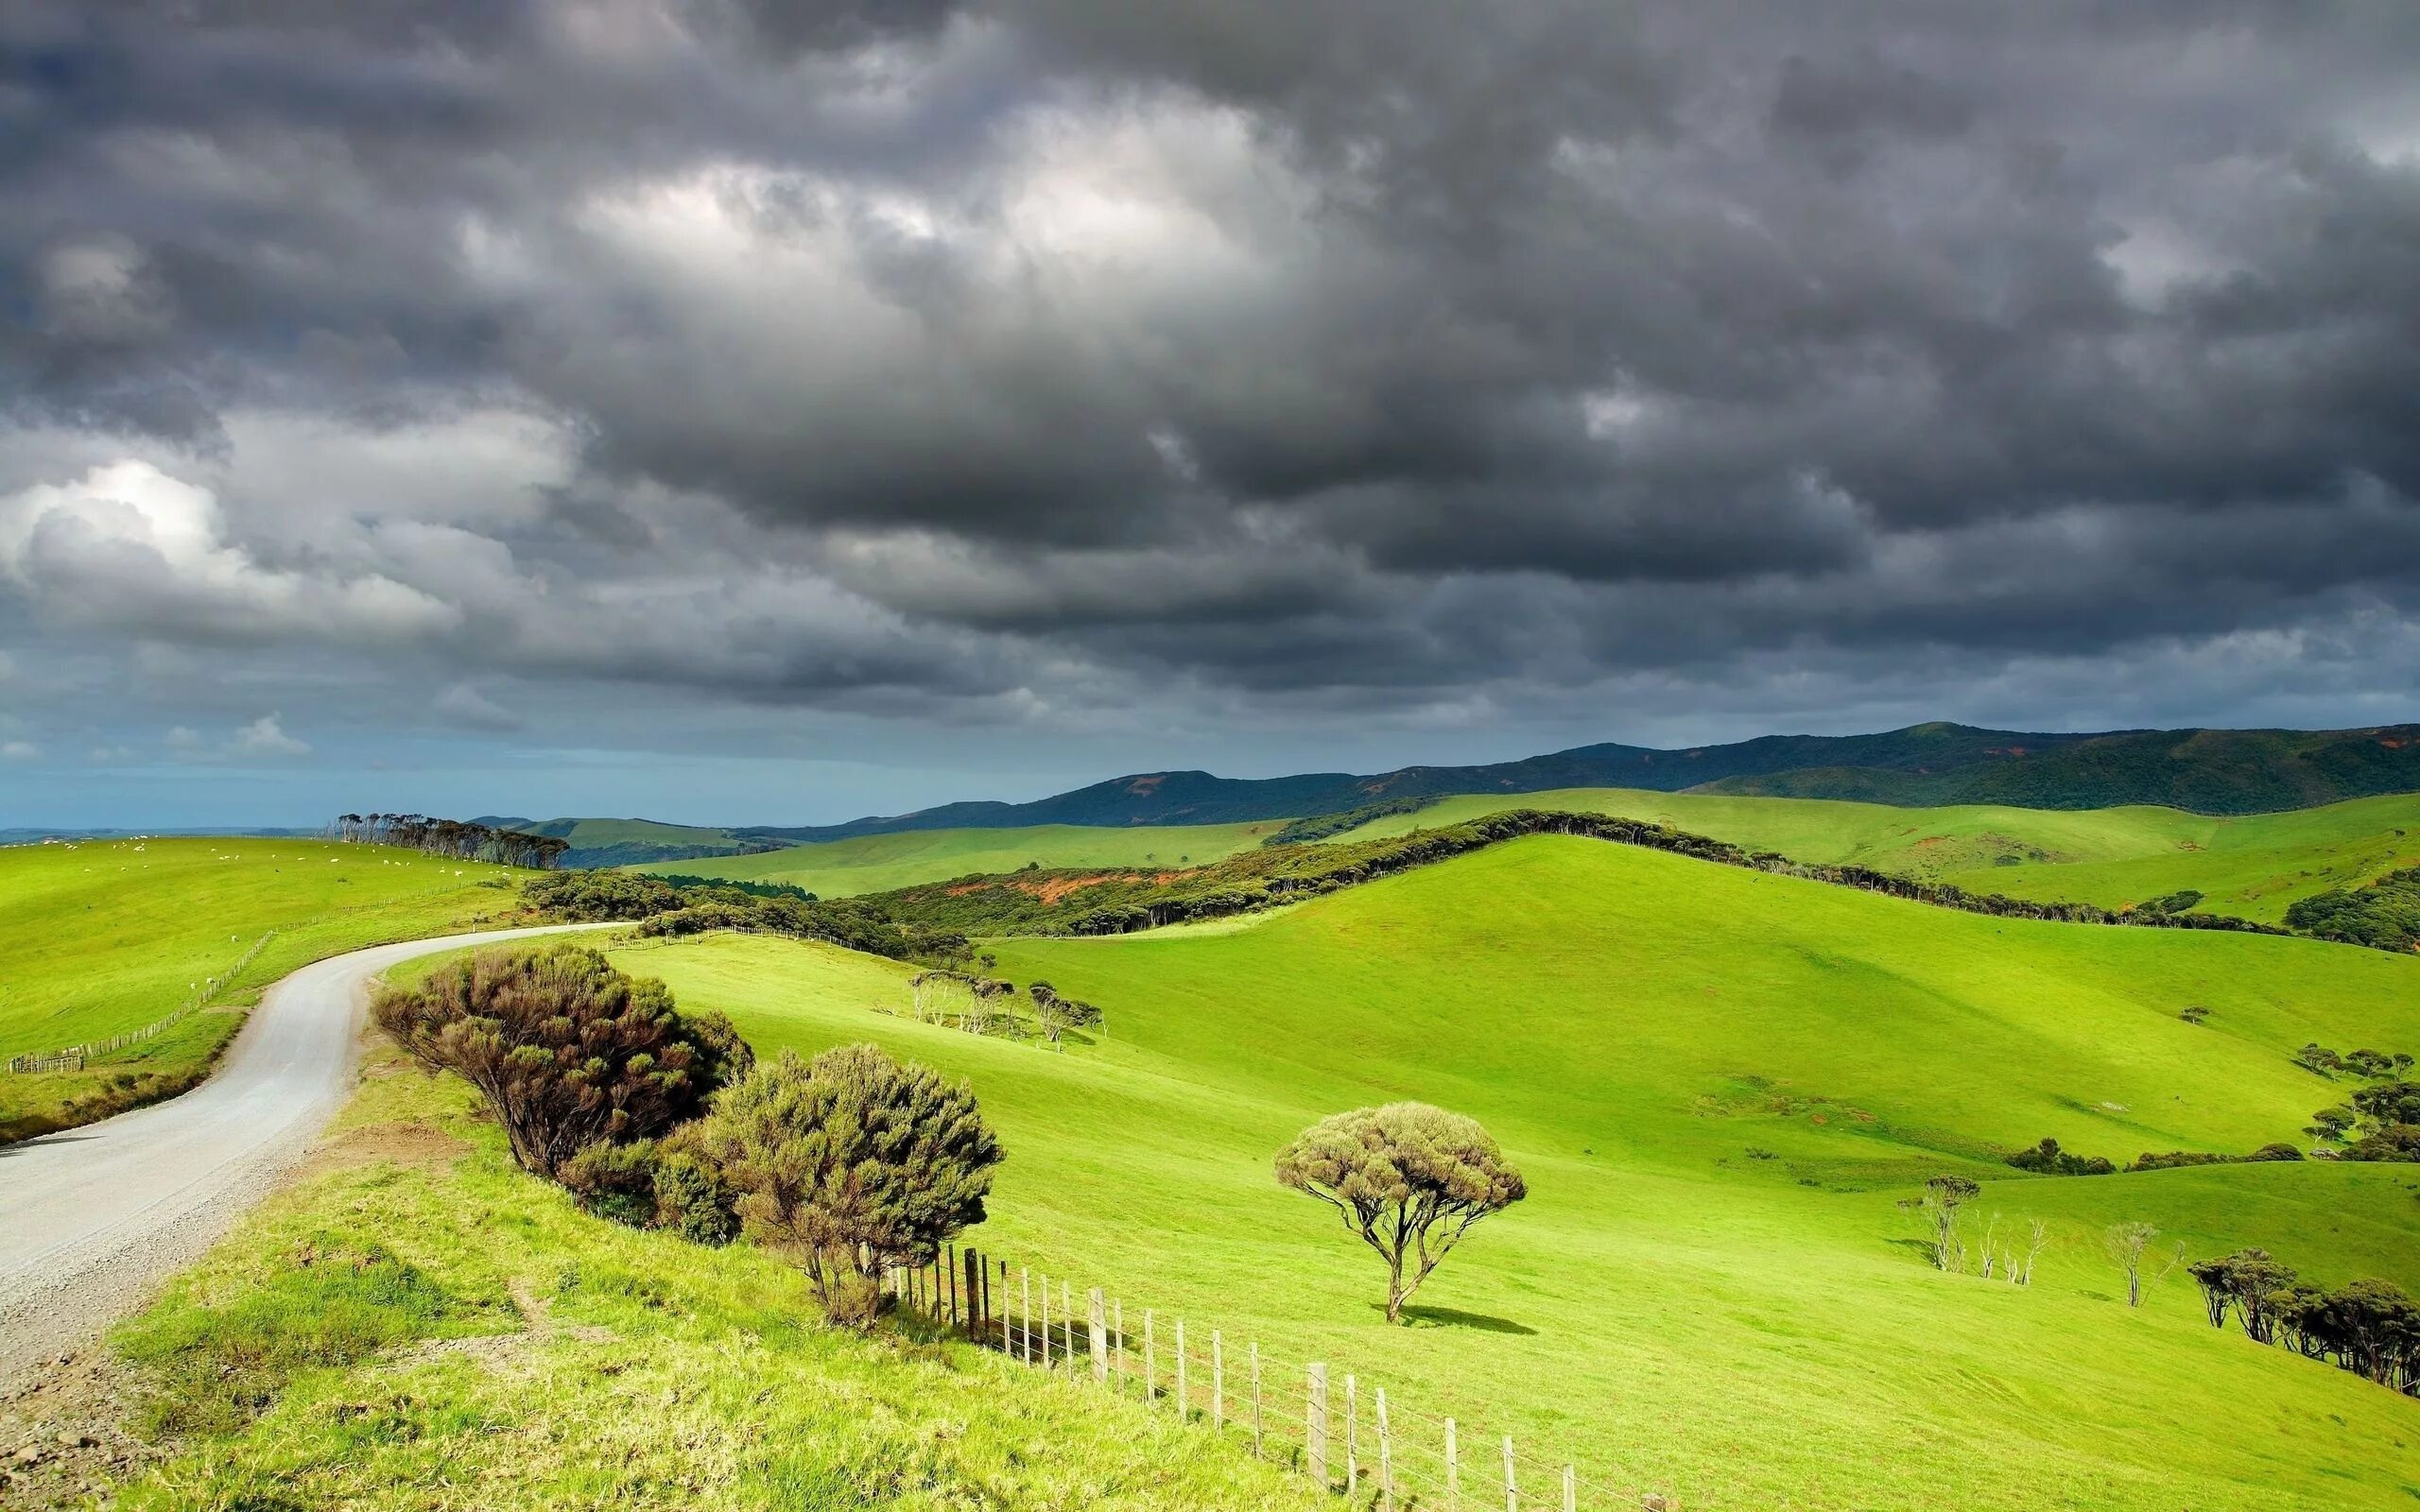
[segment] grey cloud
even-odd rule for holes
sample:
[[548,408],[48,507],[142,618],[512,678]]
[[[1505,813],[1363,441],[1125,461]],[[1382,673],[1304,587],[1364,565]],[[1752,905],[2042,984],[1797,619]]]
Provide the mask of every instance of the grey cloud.
[[2387,643],[2420,589],[2420,118],[2410,105],[2420,14],[2403,4],[2054,3],[1954,13],[1910,0],[1486,7],[1225,0],[609,5],[22,7],[1,25],[0,301],[0,493],[16,503],[128,459],[211,494],[219,517],[199,538],[55,500],[0,547],[0,601],[78,656],[147,636],[404,667],[458,725],[501,734],[479,683],[693,685],[731,705],[1005,721],[1150,696],[1209,708],[1522,711],[1618,681],[1666,696],[1782,656],[1955,689],[2027,661],[2275,643],[2351,688],[2398,685],[2325,648]]

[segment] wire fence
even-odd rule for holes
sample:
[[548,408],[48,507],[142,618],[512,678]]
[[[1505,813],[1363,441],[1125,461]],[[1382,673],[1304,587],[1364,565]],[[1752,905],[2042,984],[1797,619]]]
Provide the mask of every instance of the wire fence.
[[11,1074],[84,1069],[88,1060],[98,1058],[154,1038],[176,1025],[215,1000],[219,993],[234,983],[278,932],[273,930],[261,935],[225,972],[210,977],[197,986],[193,993],[167,1015],[142,1027],[116,1036],[51,1052],[18,1056],[7,1062]]
[[966,1247],[950,1246],[927,1264],[895,1268],[887,1283],[901,1306],[1018,1363],[1146,1402],[1376,1512],[1413,1512],[1417,1509],[1620,1509],[1624,1512],[1678,1512],[1682,1503],[1668,1490],[1580,1475],[1577,1461],[1521,1448],[1512,1434],[1491,1434],[1456,1418],[1410,1409],[1384,1387],[1320,1362],[1280,1360],[1258,1346],[1147,1306],[1130,1316],[1120,1298]]

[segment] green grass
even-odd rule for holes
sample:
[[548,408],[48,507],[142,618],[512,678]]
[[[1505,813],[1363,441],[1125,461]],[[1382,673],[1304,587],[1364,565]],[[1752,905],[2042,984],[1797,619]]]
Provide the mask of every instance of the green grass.
[[1044,1512],[1076,1508],[1307,1510],[1318,1503],[1302,1484],[1167,1418],[915,1329],[867,1339],[825,1330],[799,1274],[751,1249],[706,1250],[580,1215],[562,1191],[511,1169],[493,1125],[470,1114],[467,1087],[406,1073],[388,1060],[347,1110],[333,1154],[340,1164],[271,1200],[114,1340],[151,1385],[137,1424],[184,1436],[168,1458],[112,1490],[127,1512],[408,1512],[614,1507],[636,1512],[839,1512],[859,1507]]
[[2293,901],[2335,885],[2355,885],[2399,867],[2420,864],[2420,794],[2357,799],[2318,808],[2228,818],[2148,807],[2058,811],[1979,805],[1922,809],[1828,800],[1604,789],[1576,789],[1534,794],[1450,798],[1413,814],[1387,816],[1334,839],[1359,840],[1436,828],[1514,808],[1564,809],[1668,822],[1676,828],[1814,864],[1849,864],[1949,883],[1971,891],[2124,907],[2188,887],[2205,893],[2201,910],[2276,922]]
[[742,856],[661,863],[632,868],[636,870],[792,884],[826,897],[856,896],[960,876],[1011,872],[1036,861],[1045,869],[1076,867],[1172,867],[1204,863],[1251,849],[1286,822],[1273,820],[1245,824],[1122,829],[1055,825],[1018,829],[935,830],[857,837]]
[[0,1139],[16,1138],[87,1120],[187,1086],[230,1035],[264,987],[305,963],[360,946],[441,933],[510,909],[516,894],[481,884],[524,875],[500,867],[445,861],[406,850],[306,840],[247,837],[107,841],[0,848],[0,1058],[104,1039],[160,1021],[192,994],[196,985],[227,972],[265,932],[277,935],[212,1005],[165,1034],[95,1061],[83,1072],[0,1075]]
[[[627,969],[666,978],[687,1005],[726,1009],[763,1049],[871,1039],[972,1079],[1010,1154],[981,1244],[1041,1269],[1109,1285],[1123,1297],[1296,1362],[1317,1357],[1391,1389],[1400,1414],[1455,1415],[1470,1446],[1509,1431],[1548,1462],[1573,1457],[1591,1485],[1672,1485],[1691,1507],[2410,1507],[2420,1486],[2420,1405],[2324,1366],[2208,1329],[2181,1273],[2131,1311],[2098,1236],[2113,1221],[2147,1219],[2197,1256],[2258,1242],[2325,1282],[2377,1273],[2420,1288],[2420,1169],[2304,1162],[2069,1179],[2016,1177],[1993,1154],[2043,1137],[2121,1160],[2155,1148],[2248,1149],[2296,1131],[2340,1091],[2289,1063],[2304,1040],[2420,1047],[2420,962],[2306,941],[2036,924],[1972,916],[1625,847],[1542,836],[1317,900],[1239,929],[996,944],[1002,975],[1048,980],[1107,1010],[1107,1037],[1064,1053],[959,1034],[871,1010],[906,1004],[905,969],[795,941],[729,936],[617,949]],[[1274,1186],[1269,1160],[1284,1141],[1326,1112],[1407,1096],[1479,1116],[1529,1174],[1531,1200],[1480,1228],[1415,1301],[1424,1327],[1390,1332],[1377,1313],[1381,1272],[1318,1205]],[[1928,1268],[1895,1201],[1944,1169],[1986,1181],[1977,1216],[2049,1220],[2054,1243],[2030,1290]],[[2205,1028],[2176,1018],[2190,1004],[2212,1009]]]
[[540,827],[541,832],[569,840],[577,850],[602,849],[621,845],[736,845],[744,843],[725,830],[666,823],[637,818],[585,817],[569,822],[548,821]]

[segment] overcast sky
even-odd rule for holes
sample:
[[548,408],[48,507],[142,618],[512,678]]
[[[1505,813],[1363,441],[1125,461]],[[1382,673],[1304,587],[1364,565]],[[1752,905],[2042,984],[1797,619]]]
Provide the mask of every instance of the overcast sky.
[[1240,775],[1512,757],[1606,738],[1664,745],[1948,719],[2038,730],[2189,724],[2364,725],[2420,714],[2420,4],[2228,0],[182,0],[0,5],[0,824],[311,823],[342,807],[813,822],[964,797],[1026,798],[1123,771],[1193,765]]

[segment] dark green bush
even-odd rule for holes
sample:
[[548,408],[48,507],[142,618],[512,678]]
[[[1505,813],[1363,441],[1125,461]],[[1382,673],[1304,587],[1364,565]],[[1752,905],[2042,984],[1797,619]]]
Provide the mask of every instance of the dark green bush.
[[2036,1147],[2007,1156],[2007,1163],[2014,1168],[2041,1174],[2066,1176],[2092,1176],[2113,1174],[2117,1168],[2109,1160],[2100,1157],[2081,1157],[2062,1150],[2056,1139],[2045,1137]]

